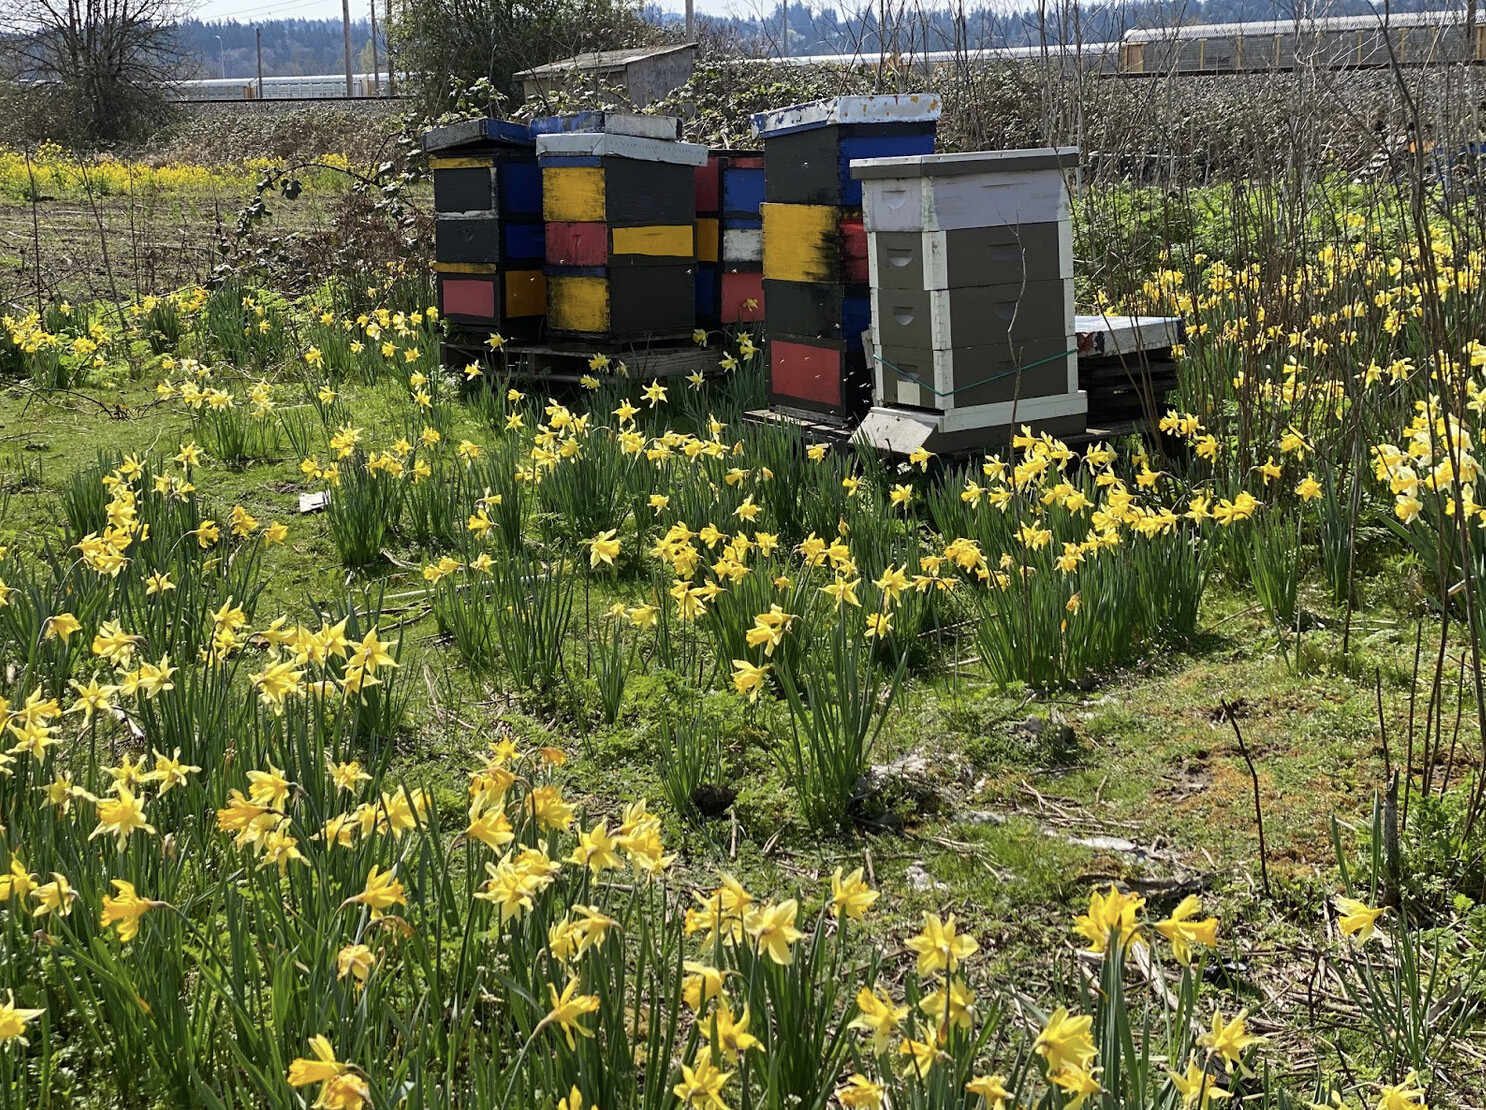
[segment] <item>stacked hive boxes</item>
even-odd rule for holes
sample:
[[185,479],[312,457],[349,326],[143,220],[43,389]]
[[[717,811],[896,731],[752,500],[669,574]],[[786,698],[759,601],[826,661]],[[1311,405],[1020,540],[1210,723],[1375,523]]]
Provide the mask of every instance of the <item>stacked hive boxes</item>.
[[697,301],[698,325],[709,328],[755,322],[763,318],[761,206],[765,189],[765,165],[763,156],[757,152],[713,150],[706,165],[696,170],[696,200],[698,247]]
[[546,305],[543,251],[541,180],[530,132],[525,125],[481,118],[429,131],[422,138],[432,171],[436,214],[434,263],[440,311],[454,325],[512,336],[533,336],[539,331]]
[[1083,430],[1087,404],[1079,389],[1073,312],[1072,243],[1064,170],[1076,164],[1077,151],[1067,148],[874,159],[855,163],[851,171],[863,184],[871,282],[873,362],[878,406],[909,406],[935,416],[939,433],[994,441],[1015,424],[1029,423],[1063,434]]
[[533,122],[543,186],[548,334],[552,338],[624,340],[688,335],[695,325],[695,167],[706,164],[706,147],[677,141],[680,126],[676,118],[602,112],[588,112]]
[[766,163],[765,202],[762,206],[763,293],[768,312],[771,406],[807,410],[847,422],[860,416],[870,404],[870,384],[861,337],[869,323],[868,267],[861,209],[861,186],[849,173],[852,159],[932,153],[940,100],[936,94],[866,97],[841,97],[754,115],[754,131],[763,138]]

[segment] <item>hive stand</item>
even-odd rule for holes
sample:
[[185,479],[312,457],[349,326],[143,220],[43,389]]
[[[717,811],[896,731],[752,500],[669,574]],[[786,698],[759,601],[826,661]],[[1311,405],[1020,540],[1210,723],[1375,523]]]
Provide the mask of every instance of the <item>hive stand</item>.
[[[564,340],[512,342],[503,347],[504,358],[478,342],[445,343],[445,365],[456,369],[473,362],[492,367],[496,375],[519,382],[541,381],[557,384],[577,385],[589,376],[612,377],[621,372],[635,380],[684,377],[697,373],[712,377],[721,373],[716,346],[700,347],[687,336],[685,340],[642,342]],[[609,358],[609,368],[597,371],[590,368],[590,360],[597,354]]]
[[1092,315],[1075,317],[1080,387],[1088,396],[1090,426],[1106,433],[1103,438],[1143,425],[1154,426],[1166,409],[1165,398],[1177,385],[1177,367],[1172,349],[1185,341],[1181,317],[1140,317],[1121,315]]
[[861,418],[871,403],[871,383],[862,342],[870,314],[866,238],[862,221],[862,186],[849,172],[853,158],[932,153],[941,100],[936,94],[833,98],[755,115],[752,122],[765,150],[765,199],[761,207],[763,300],[767,308],[770,406],[806,419],[846,426]]
[[[1157,433],[1157,422],[1166,409],[1165,396],[1177,383],[1172,348],[1183,340],[1183,322],[1179,317],[1075,316],[1079,381],[1089,397],[1088,425],[1082,432],[1066,431],[1058,437],[1074,449],[1096,441],[1111,441],[1133,432]],[[886,454],[905,456],[929,442],[924,433],[933,423],[922,414],[903,407],[881,422],[872,445]],[[857,432],[856,428],[773,410],[756,410],[744,414],[749,423],[770,423],[791,428],[807,440],[845,446]],[[968,457],[978,452],[1002,448],[1010,441],[970,436],[958,444],[941,435],[929,449],[944,458]],[[1041,428],[1053,435],[1053,430],[1044,423]],[[865,341],[870,352],[870,334]]]
[[[875,409],[853,434],[886,454],[907,455],[920,446],[944,458],[954,458],[1004,448],[1023,423],[1055,436],[1074,449],[1096,441],[1110,441],[1134,432],[1156,433],[1158,420],[1165,411],[1165,395],[1176,386],[1176,368],[1171,348],[1182,340],[1182,320],[1175,317],[1075,316],[1074,322],[1078,380],[1088,399],[1088,414],[1080,421],[1062,423],[1030,417],[1013,425],[947,434],[930,413],[906,407],[883,406]],[[812,439],[845,440],[843,433],[827,434],[824,428],[801,424],[800,431]],[[749,419],[762,420],[761,414],[749,413]]]
[[540,178],[533,139],[526,125],[493,119],[477,119],[431,130],[422,136],[433,178],[435,221],[434,268],[439,308],[455,339],[498,332],[508,337],[535,336],[540,332],[546,301]]

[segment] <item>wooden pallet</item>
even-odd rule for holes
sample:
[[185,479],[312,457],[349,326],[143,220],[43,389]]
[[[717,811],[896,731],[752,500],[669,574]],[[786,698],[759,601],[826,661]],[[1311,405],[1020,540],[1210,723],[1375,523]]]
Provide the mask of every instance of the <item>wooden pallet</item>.
[[[708,376],[720,373],[718,348],[698,346],[689,336],[673,337],[644,344],[597,340],[593,342],[536,342],[510,341],[502,349],[505,365],[513,377],[577,384],[584,376],[614,376],[623,363],[625,376],[640,379],[685,377],[698,372]],[[461,366],[470,361],[492,362],[494,353],[486,346],[465,345],[451,338],[444,343],[446,365]],[[592,357],[602,354],[610,360],[609,368],[599,371],[589,368]]]
[[743,417],[747,423],[788,427],[815,441],[846,444],[855,432],[856,424],[819,418],[820,414],[807,413],[801,410],[781,409],[746,410]]

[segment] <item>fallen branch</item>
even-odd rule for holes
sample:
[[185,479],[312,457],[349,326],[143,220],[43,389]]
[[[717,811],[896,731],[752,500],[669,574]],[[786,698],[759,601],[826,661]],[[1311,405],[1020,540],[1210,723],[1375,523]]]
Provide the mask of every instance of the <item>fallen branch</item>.
[[1242,757],[1247,765],[1252,781],[1260,855],[1261,877],[1266,898],[1273,898],[1267,867],[1267,848],[1264,828],[1260,787],[1257,771],[1248,750],[1240,728],[1234,706],[1225,699],[1221,699],[1220,704],[1234,730]]

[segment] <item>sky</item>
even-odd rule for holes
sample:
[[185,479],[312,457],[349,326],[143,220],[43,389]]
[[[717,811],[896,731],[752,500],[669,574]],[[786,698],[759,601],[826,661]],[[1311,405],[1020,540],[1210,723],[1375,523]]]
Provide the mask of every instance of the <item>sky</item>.
[[[234,20],[245,23],[278,18],[339,18],[342,13],[341,0],[205,0],[192,8],[192,14],[203,21]],[[755,16],[764,0],[694,0],[697,13]],[[350,0],[352,20],[368,18],[368,0]],[[663,8],[678,12],[684,11],[684,0],[654,0]],[[385,0],[378,0],[378,15],[383,11]],[[775,0],[769,0],[767,10],[776,10]]]

